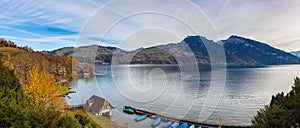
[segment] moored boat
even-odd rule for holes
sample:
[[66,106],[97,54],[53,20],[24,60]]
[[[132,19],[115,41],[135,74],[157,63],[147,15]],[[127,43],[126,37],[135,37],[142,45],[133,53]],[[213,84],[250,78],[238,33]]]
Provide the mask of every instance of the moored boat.
[[[129,110],[128,112],[131,113],[139,115],[142,114],[147,114],[149,118],[156,118],[160,117],[163,122],[169,121],[172,120],[173,122],[173,123],[171,126],[171,128],[177,128],[180,124],[181,123],[186,122],[191,125],[195,125],[193,126],[189,126],[192,128],[201,128],[201,126],[204,127],[219,127],[221,126],[219,125],[223,123],[216,124],[206,123],[202,122],[198,122],[190,120],[177,118],[171,117],[157,113],[149,111],[135,107],[129,105],[125,105],[124,108],[127,108],[131,109],[132,111]],[[250,128],[250,126],[246,125],[222,125],[222,127],[227,128]],[[123,110],[127,112],[126,109]],[[174,123],[174,122],[178,122],[176,123]]]
[[195,125],[192,125],[188,128],[195,128]]
[[123,108],[123,112],[130,114],[134,114],[135,112],[133,109],[129,108]]
[[147,115],[145,114],[141,115],[140,115],[136,117],[135,116],[135,121],[141,121],[147,118]]
[[176,122],[172,124],[171,128],[177,128],[179,126],[179,122]]
[[185,122],[178,127],[180,128],[188,128],[188,124],[189,123]]
[[151,126],[154,127],[156,127],[160,124],[161,120],[161,118],[157,118],[152,122]]
[[163,128],[168,128],[172,125],[172,121],[170,121],[166,122],[163,126]]

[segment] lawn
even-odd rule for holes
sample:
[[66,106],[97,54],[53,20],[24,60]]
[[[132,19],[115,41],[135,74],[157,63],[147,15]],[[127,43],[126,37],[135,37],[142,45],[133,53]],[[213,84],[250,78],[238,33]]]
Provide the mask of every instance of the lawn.
[[105,117],[97,116],[87,113],[87,116],[88,114],[90,118],[94,120],[97,124],[104,128],[126,128],[126,126],[121,126],[119,125],[115,122],[113,122],[106,118]]
[[87,117],[95,123],[97,124],[96,128],[126,128],[125,126],[121,126],[114,122],[113,122],[106,118],[105,117],[97,116],[87,113],[86,111],[81,108],[73,108],[69,110],[68,109],[67,114],[70,114],[75,115],[77,113],[81,114]]

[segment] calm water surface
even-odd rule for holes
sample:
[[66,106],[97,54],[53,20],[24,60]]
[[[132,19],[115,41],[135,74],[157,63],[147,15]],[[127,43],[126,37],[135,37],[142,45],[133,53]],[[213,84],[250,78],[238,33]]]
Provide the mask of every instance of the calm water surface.
[[122,65],[118,66],[96,66],[96,77],[88,78],[80,78],[73,83],[72,88],[77,92],[70,94],[71,99],[66,98],[68,104],[78,104],[83,103],[93,94],[103,97],[110,101],[115,108],[113,112],[114,119],[123,124],[128,124],[129,127],[149,127],[152,121],[150,118],[138,123],[133,121],[134,116],[122,113],[122,107],[127,104],[171,116],[180,118],[184,118],[196,121],[201,121],[213,123],[218,123],[220,116],[225,124],[232,124],[249,125],[253,116],[261,108],[270,102],[271,96],[279,92],[288,92],[291,88],[294,78],[300,75],[300,65],[289,65],[271,66],[255,68],[234,68],[198,71],[192,70],[183,70],[184,66],[179,67],[175,65],[171,66],[145,65]]

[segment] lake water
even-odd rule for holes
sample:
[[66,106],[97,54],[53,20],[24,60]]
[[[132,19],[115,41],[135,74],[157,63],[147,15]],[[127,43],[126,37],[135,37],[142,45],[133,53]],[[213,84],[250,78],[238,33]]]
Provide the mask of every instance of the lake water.
[[122,111],[123,106],[127,104],[133,106],[179,118],[184,118],[192,120],[213,123],[218,123],[221,116],[223,124],[250,125],[252,117],[256,114],[259,109],[270,102],[271,96],[279,92],[288,92],[291,88],[294,78],[300,75],[300,65],[281,65],[251,68],[215,68],[211,70],[197,70],[197,68],[190,65],[181,66],[171,65],[167,66],[163,65],[126,65],[112,66],[96,66],[96,77],[88,78],[79,78],[73,83],[72,88],[77,92],[69,94],[71,99],[66,98],[68,104],[78,104],[83,103],[93,94],[106,98],[115,108],[113,112],[114,119],[119,123],[126,124],[130,127],[149,127],[153,120],[147,119],[141,122],[134,122],[134,116],[125,114]]

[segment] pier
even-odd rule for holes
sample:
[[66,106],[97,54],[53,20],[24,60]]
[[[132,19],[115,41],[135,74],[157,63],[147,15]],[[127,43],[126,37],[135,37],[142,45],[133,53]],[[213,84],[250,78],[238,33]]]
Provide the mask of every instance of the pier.
[[[215,124],[200,122],[193,121],[185,119],[182,119],[171,117],[164,115],[153,112],[146,110],[142,109],[127,105],[125,105],[124,108],[128,108],[134,110],[134,114],[141,115],[141,114],[145,114],[154,116],[163,118],[165,120],[171,120],[181,122],[188,122],[189,125],[193,124],[199,126],[206,127],[204,126],[211,127],[220,127],[220,124]],[[226,125],[221,124],[221,127],[224,128],[250,128],[250,126],[244,125],[230,125],[224,124]]]
[[66,105],[66,108],[70,109],[83,108],[84,106],[84,104],[79,104],[77,105]]

